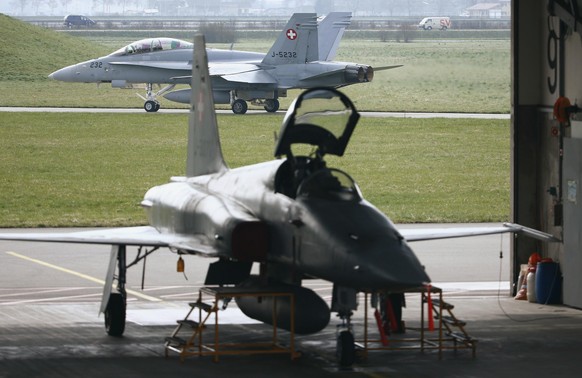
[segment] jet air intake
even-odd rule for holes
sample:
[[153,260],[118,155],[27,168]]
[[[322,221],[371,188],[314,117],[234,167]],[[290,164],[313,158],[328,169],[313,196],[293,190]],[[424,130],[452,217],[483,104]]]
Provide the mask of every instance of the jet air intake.
[[371,66],[353,65],[347,65],[345,71],[345,81],[348,83],[356,83],[371,82],[373,78],[374,74],[374,70]]

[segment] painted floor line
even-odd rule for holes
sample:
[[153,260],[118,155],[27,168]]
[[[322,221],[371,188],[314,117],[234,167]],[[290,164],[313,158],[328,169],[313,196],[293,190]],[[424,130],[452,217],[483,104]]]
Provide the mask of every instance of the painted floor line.
[[[15,257],[35,263],[43,266],[63,272],[98,284],[102,286],[105,284],[105,281],[82,273],[78,272],[43,261],[19,254],[15,252],[5,252],[8,254]],[[136,291],[129,289],[126,290],[127,293],[145,300],[153,302],[158,302],[162,301],[162,299],[151,296],[146,295]]]

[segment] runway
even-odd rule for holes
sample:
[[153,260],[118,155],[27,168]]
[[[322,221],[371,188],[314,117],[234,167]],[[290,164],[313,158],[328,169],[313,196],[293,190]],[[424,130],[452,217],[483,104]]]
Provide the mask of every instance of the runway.
[[[409,118],[466,118],[489,119],[510,119],[510,114],[495,114],[473,113],[432,113],[410,112],[361,112],[362,117]],[[68,108],[46,107],[0,107],[0,112],[54,112],[77,113],[146,113],[142,108]],[[173,109],[161,108],[157,113],[162,114],[166,113],[173,114],[184,114],[188,113],[189,109]],[[274,113],[268,113],[263,110],[254,110],[250,109],[246,114],[258,114],[268,116]],[[227,114],[234,115],[231,110],[217,109],[217,114]],[[279,111],[274,114],[284,115],[286,111]]]

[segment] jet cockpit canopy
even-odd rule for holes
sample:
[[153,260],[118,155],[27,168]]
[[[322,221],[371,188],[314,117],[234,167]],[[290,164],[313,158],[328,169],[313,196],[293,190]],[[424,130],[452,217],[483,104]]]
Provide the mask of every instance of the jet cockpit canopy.
[[317,147],[316,155],[321,158],[326,154],[343,156],[350,138],[360,116],[350,99],[342,93],[332,88],[314,88],[305,91],[292,103],[285,116],[275,150],[274,156],[288,155],[287,157],[293,156],[291,146],[297,144],[306,144]]
[[192,49],[193,45],[192,43],[177,39],[169,38],[150,38],[133,42],[117,50],[108,56],[124,56],[165,50],[186,49]]
[[[330,88],[314,88],[304,92],[291,104],[283,122],[275,150],[275,156],[286,155],[287,159],[279,168],[275,176],[275,191],[286,195],[292,198],[305,198],[350,201],[357,201],[361,199],[361,193],[356,183],[348,174],[337,169],[328,168],[323,158],[326,153],[342,157],[360,116],[349,98],[337,90]],[[316,147],[315,153],[299,155],[293,153],[291,146],[306,145],[310,148]]]

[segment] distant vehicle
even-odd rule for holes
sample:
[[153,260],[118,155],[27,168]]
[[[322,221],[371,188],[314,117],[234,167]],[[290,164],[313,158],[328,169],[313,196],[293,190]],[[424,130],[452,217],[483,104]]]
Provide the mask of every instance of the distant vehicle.
[[425,17],[419,22],[418,28],[425,30],[439,29],[440,30],[446,30],[451,27],[451,21],[449,17]]
[[96,22],[89,18],[85,16],[81,15],[67,15],[64,19],[64,24],[65,26],[70,28],[74,26],[83,26],[87,27],[92,26],[96,24]]

